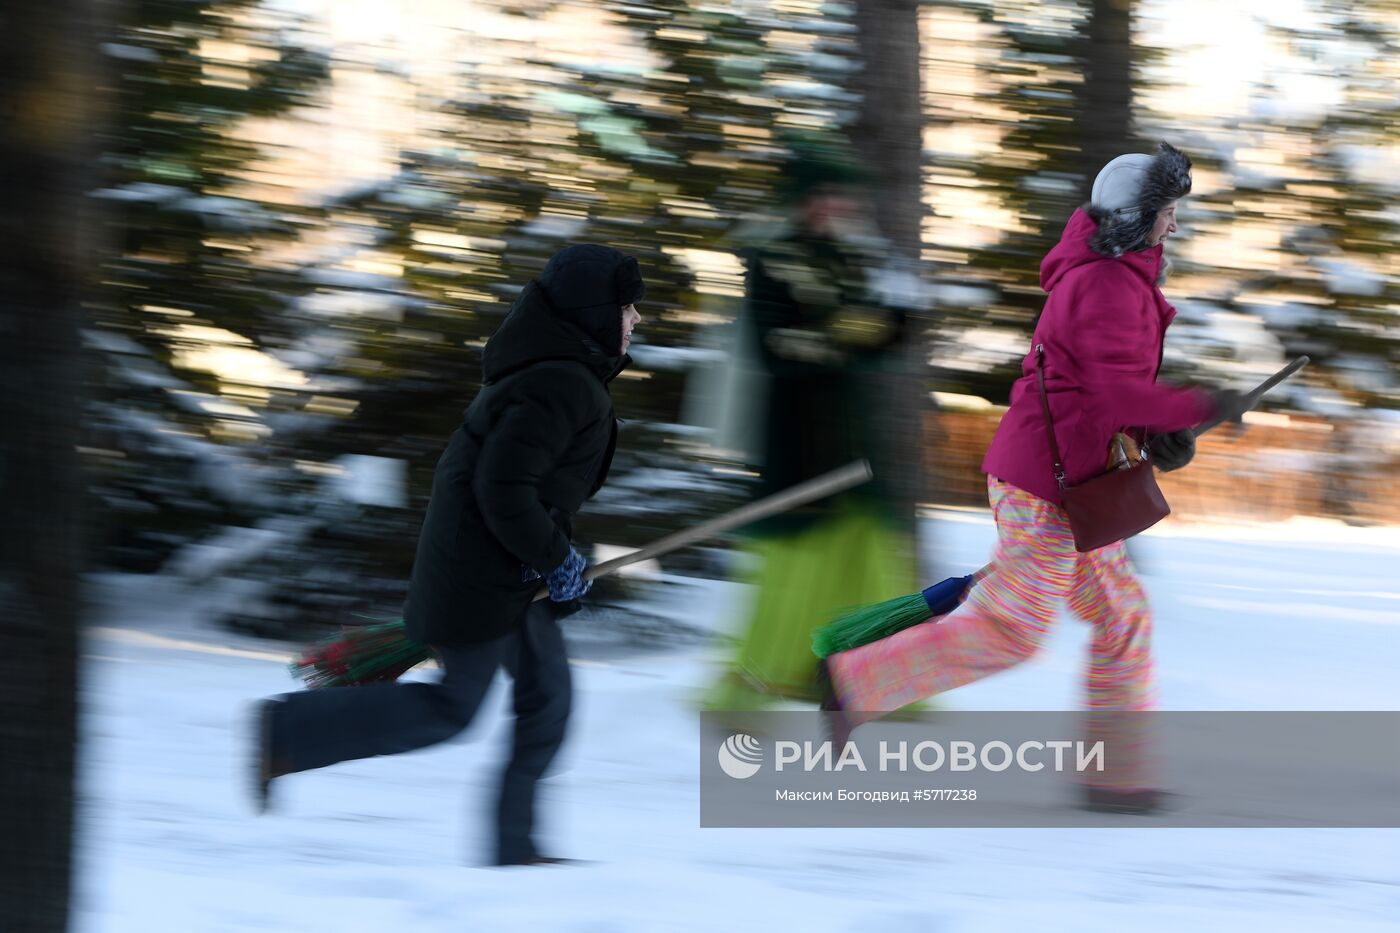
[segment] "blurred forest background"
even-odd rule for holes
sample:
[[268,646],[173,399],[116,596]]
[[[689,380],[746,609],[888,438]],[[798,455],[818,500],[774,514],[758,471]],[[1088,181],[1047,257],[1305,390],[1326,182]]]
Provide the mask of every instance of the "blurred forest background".
[[[896,247],[921,258],[931,301],[910,349],[920,383],[889,405],[930,471],[925,501],[977,505],[983,496],[975,469],[1042,302],[1037,264],[1104,161],[1168,138],[1197,164],[1166,292],[1181,313],[1167,346],[1166,375],[1179,381],[1251,383],[1302,351],[1317,361],[1304,378],[1275,394],[1251,435],[1214,445],[1178,489],[1178,513],[1327,514],[1358,521],[1396,520],[1384,480],[1396,456],[1400,212],[1392,201],[1400,178],[1400,8],[1379,0],[1210,4],[1095,0],[976,2],[463,2],[130,0],[111,6],[92,68],[102,109],[90,188],[96,280],[80,327],[88,384],[81,450],[94,567],[122,571],[245,576],[268,585],[231,623],[273,634],[397,609],[436,456],[477,386],[479,351],[521,286],[565,243],[601,240],[639,255],[650,283],[636,365],[616,387],[625,428],[613,481],[581,525],[584,540],[634,546],[745,498],[751,470],[713,444],[714,399],[743,282],[735,231],[775,211],[786,130],[844,134],[877,170],[879,222]],[[701,573],[717,569],[703,550],[677,556],[672,566]]]
[[[402,595],[434,460],[478,383],[478,354],[520,286],[567,242],[605,241],[640,256],[650,285],[636,366],[616,388],[625,429],[614,479],[580,528],[584,539],[634,546],[745,497],[745,467],[712,448],[702,423],[743,283],[734,230],[775,208],[785,129],[846,133],[879,170],[884,232],[924,261],[932,303],[914,351],[925,371],[916,397],[890,400],[936,473],[925,499],[978,504],[976,465],[1042,302],[1037,263],[1108,158],[1168,138],[1196,161],[1196,191],[1184,206],[1168,294],[1181,313],[1165,361],[1171,379],[1251,383],[1299,352],[1315,357],[1307,379],[1270,398],[1271,408],[1324,421],[1322,439],[1306,417],[1266,423],[1280,435],[1248,447],[1251,467],[1320,489],[1303,509],[1364,516],[1348,478],[1392,461],[1396,437],[1400,214],[1392,200],[1400,177],[1400,11],[1393,2],[1153,3],[1122,0],[957,3],[693,2],[202,2],[131,0],[102,48],[114,106],[101,142],[101,288],[82,332],[94,371],[83,453],[100,534],[93,557],[112,570],[251,575],[272,585],[240,623],[258,631],[344,620],[346,612],[392,614]],[[696,553],[676,559],[703,573]]]

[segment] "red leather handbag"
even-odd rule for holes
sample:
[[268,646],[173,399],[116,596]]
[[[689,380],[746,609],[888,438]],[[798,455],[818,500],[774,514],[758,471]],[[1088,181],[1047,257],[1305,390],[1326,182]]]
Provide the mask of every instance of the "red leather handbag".
[[1141,445],[1141,459],[1135,463],[1129,458],[1126,466],[1110,470],[1076,486],[1067,485],[1045,387],[1043,362],[1044,345],[1036,344],[1037,372],[1040,396],[1056,478],[1078,552],[1087,552],[1124,540],[1149,528],[1170,514],[1170,509],[1156,481],[1145,443]]

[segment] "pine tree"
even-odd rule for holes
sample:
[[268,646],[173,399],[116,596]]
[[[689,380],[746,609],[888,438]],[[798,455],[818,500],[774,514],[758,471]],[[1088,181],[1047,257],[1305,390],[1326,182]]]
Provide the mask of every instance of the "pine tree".
[[294,337],[284,311],[299,289],[295,270],[267,256],[268,248],[294,239],[308,218],[287,207],[261,203],[235,193],[263,153],[239,133],[248,118],[275,116],[307,103],[327,74],[325,57],[295,42],[289,21],[275,19],[251,0],[133,0],[122,7],[102,46],[112,86],[113,113],[101,140],[103,177],[96,195],[106,206],[106,223],[100,237],[103,286],[85,337],[98,356],[102,385],[92,405],[88,448],[96,504],[107,516],[108,537],[98,542],[101,562],[130,569],[153,570],[179,545],[198,539],[220,524],[242,523],[277,498],[257,474],[257,441],[267,434],[258,410],[270,400],[263,374],[217,376],[208,370],[210,352],[260,351],[284,345]]

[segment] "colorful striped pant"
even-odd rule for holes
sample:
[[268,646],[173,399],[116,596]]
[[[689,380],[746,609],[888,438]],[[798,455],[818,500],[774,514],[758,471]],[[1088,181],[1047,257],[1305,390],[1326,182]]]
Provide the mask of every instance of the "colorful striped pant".
[[865,721],[918,700],[986,677],[1028,659],[1042,646],[1061,603],[1094,627],[1086,681],[1086,707],[1091,711],[1147,711],[1155,706],[1151,650],[1151,616],[1142,587],[1134,574],[1122,542],[1087,553],[1076,552],[1066,514],[1060,506],[989,477],[989,496],[999,536],[992,571],[977,583],[956,610],[935,623],[916,625],[886,639],[829,657],[828,667],[839,701],[854,722]]

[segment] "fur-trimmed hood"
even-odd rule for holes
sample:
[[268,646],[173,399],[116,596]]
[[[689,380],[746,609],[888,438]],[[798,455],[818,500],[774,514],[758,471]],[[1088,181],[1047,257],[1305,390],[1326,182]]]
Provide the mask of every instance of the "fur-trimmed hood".
[[1129,270],[1146,285],[1152,286],[1161,276],[1165,260],[1163,245],[1138,250],[1116,257],[1106,257],[1091,246],[1097,230],[1094,222],[1083,210],[1076,210],[1067,224],[1060,240],[1044,258],[1040,266],[1040,284],[1047,293],[1053,293],[1072,272],[1083,271],[1083,267],[1094,265],[1101,276],[1105,266],[1113,266]]
[[1144,248],[1146,238],[1151,231],[1160,210],[1168,204],[1189,194],[1192,185],[1190,160],[1186,155],[1169,144],[1162,141],[1142,176],[1141,186],[1133,206],[1110,209],[1091,203],[1084,207],[1085,212],[1096,222],[1098,229],[1090,241],[1091,247],[1101,255],[1113,257]]

